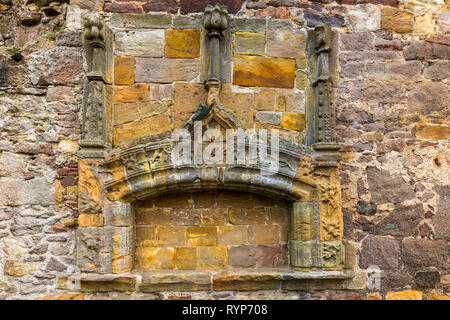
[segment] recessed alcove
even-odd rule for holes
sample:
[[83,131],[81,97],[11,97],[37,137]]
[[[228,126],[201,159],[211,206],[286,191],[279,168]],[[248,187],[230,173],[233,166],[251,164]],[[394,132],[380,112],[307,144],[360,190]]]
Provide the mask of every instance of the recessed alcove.
[[289,268],[289,259],[288,240],[290,203],[285,200],[242,192],[224,191],[215,192],[178,193],[140,201],[134,204],[136,224],[136,239],[135,270],[143,271],[156,270],[231,270],[243,268],[254,269]]

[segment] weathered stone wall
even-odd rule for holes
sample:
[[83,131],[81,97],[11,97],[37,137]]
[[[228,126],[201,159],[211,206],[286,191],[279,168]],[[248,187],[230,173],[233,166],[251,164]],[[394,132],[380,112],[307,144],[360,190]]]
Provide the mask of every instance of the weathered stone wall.
[[[50,1],[30,1],[2,0],[0,27],[0,109],[0,297],[12,299],[63,298],[67,299],[116,298],[168,298],[175,295],[215,298],[391,299],[395,297],[421,299],[448,299],[449,281],[448,242],[449,238],[449,134],[450,14],[449,3],[442,0],[305,1],[293,0],[247,1],[242,0],[96,1],[72,0],[50,5]],[[113,103],[109,104],[114,129],[111,136],[114,145],[123,148],[139,143],[147,134],[163,134],[181,126],[206,96],[202,83],[206,71],[202,69],[200,19],[206,5],[217,2],[227,4],[233,20],[228,67],[221,100],[245,127],[281,128],[285,138],[300,142],[304,139],[306,89],[311,78],[305,56],[307,30],[319,23],[330,24],[338,33],[338,78],[336,82],[336,138],[345,147],[340,172],[345,239],[357,241],[356,277],[343,288],[331,285],[307,285],[288,291],[261,286],[269,291],[243,291],[232,295],[233,287],[226,293],[154,293],[155,289],[142,289],[140,294],[126,295],[136,285],[125,278],[103,287],[94,281],[82,283],[84,294],[73,291],[66,279],[79,272],[75,262],[74,220],[78,215],[78,142],[81,137],[81,100],[87,67],[83,52],[81,15],[95,11],[104,12],[115,34],[114,83],[110,86],[114,91]],[[373,264],[382,270],[381,289],[373,290],[367,287],[365,271]],[[153,209],[171,208],[182,200],[196,206],[196,197],[179,198],[161,197]],[[260,72],[275,62],[283,67],[276,78]],[[144,19],[123,15],[118,18],[113,13],[149,14]],[[83,226],[95,225],[98,221],[78,220]],[[248,232],[260,225],[249,223]],[[139,250],[140,234],[138,225],[136,235]],[[240,204],[234,209],[241,210],[247,206]],[[153,237],[145,233],[144,241]],[[90,174],[82,168],[80,174]]]

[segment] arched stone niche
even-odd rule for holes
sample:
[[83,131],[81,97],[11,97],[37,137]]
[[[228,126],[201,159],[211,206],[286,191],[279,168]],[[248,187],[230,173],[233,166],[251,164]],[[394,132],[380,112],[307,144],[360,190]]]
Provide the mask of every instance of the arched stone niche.
[[[262,175],[263,163],[226,164],[212,165],[184,163],[174,163],[170,155],[178,141],[168,136],[152,135],[130,146],[122,145],[113,147],[111,109],[111,63],[112,32],[102,19],[97,18],[86,23],[86,50],[89,70],[84,92],[83,140],[79,163],[79,212],[76,247],[80,273],[73,282],[76,290],[95,291],[104,285],[110,291],[135,291],[148,292],[159,291],[284,289],[295,290],[306,288],[345,288],[353,276],[356,250],[352,242],[344,240],[339,175],[340,148],[334,138],[333,82],[335,66],[333,39],[337,36],[329,27],[321,25],[308,31],[306,52],[309,64],[310,84],[307,91],[305,140],[300,143],[281,139],[277,147],[279,154],[279,170],[269,175]],[[199,270],[181,270],[164,268],[141,271],[136,265],[136,204],[170,195],[226,191],[243,192],[266,196],[289,203],[289,223],[286,227],[286,242],[289,252],[289,266],[267,270],[222,268]],[[202,127],[236,131],[243,126],[219,99],[222,84],[227,78],[219,73],[223,71],[219,66],[225,53],[217,50],[226,46],[228,39],[217,34],[229,34],[230,23],[222,26],[223,30],[209,30],[207,46],[209,58],[201,59],[211,66],[206,81],[206,99],[182,126],[190,130],[194,139],[194,121],[202,122]],[[246,139],[243,152],[247,155],[254,146],[252,140]],[[229,142],[237,150],[237,137],[230,135],[222,143]],[[103,30],[102,36],[92,30]],[[207,144],[202,144],[199,149],[204,150]],[[226,160],[226,146],[223,151]]]

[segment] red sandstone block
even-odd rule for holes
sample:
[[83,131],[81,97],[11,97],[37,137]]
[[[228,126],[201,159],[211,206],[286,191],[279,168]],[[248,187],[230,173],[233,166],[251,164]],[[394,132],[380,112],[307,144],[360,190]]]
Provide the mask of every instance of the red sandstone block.
[[119,3],[115,2],[117,3],[110,3],[105,5],[104,10],[105,12],[120,13],[142,13],[142,9],[135,4],[133,3]]

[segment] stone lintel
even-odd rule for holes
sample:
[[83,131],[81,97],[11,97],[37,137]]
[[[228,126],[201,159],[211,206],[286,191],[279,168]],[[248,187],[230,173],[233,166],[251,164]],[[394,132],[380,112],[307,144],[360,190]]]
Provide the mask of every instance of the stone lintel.
[[[136,291],[145,293],[164,292],[222,291],[282,290],[319,289],[328,289],[332,288],[345,289],[346,283],[354,277],[354,272],[349,270],[339,271],[317,270],[303,272],[289,269],[263,269],[257,270],[239,269],[231,271],[158,271],[143,272],[140,276],[135,273],[115,274],[87,274],[75,275],[63,280],[66,285],[60,288],[77,292],[105,292],[109,291],[122,292],[132,292]],[[68,286],[67,282],[73,284]]]

